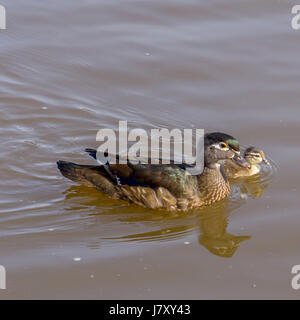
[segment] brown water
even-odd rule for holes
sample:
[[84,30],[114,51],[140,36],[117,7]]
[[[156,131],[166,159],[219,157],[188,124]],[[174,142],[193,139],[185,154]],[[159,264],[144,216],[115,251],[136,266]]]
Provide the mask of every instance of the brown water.
[[[0,146],[1,166],[0,197],[0,262],[7,270],[7,290],[0,290],[0,298],[143,298],[188,298],[192,299],[213,298],[300,298],[300,292],[291,288],[291,267],[300,263],[299,171],[296,160],[300,155],[299,141],[300,109],[300,31],[295,31],[290,27],[292,1],[259,0],[161,1],[56,0],[45,2],[31,0],[21,1],[0,0],[7,10],[7,30],[0,30]],[[119,120],[127,120],[132,127],[202,128],[227,132],[238,138],[242,145],[260,146],[273,161],[272,169],[244,185],[241,190],[249,196],[240,198],[239,187],[234,185],[232,196],[213,207],[182,214],[155,212],[110,199],[91,188],[78,186],[59,175],[55,163],[59,159],[82,163],[93,163],[83,151],[85,147],[97,147],[96,134],[100,128],[117,128]]]

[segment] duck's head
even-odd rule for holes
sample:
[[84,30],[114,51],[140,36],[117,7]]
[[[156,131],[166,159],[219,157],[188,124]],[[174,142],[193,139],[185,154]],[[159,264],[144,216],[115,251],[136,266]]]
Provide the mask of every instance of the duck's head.
[[242,167],[251,168],[250,164],[241,156],[240,151],[239,142],[233,137],[227,134],[218,132],[214,132],[205,135],[204,143],[205,147],[205,165],[210,166],[222,160],[232,159],[237,164]]
[[248,162],[252,165],[254,164],[258,164],[262,162],[263,162],[268,165],[270,165],[270,163],[265,157],[263,150],[254,147],[250,147],[245,150],[244,156],[247,161]]

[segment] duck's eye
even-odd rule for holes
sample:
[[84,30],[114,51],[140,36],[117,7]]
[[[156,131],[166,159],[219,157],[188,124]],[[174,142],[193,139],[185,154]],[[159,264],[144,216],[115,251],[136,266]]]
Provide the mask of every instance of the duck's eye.
[[222,142],[222,143],[219,144],[220,148],[223,150],[228,150],[229,148],[227,144]]
[[259,154],[250,154],[250,157],[258,159],[261,157]]
[[217,149],[224,151],[228,151],[229,149],[229,147],[227,143],[221,142],[219,143],[217,143],[213,144],[213,148],[214,147]]

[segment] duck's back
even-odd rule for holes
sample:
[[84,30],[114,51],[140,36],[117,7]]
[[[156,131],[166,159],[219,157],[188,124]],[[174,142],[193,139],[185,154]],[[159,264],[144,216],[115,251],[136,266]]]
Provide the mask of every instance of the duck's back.
[[142,206],[154,209],[179,210],[186,210],[192,206],[199,202],[198,196],[198,188],[196,176],[189,175],[182,166],[173,164],[167,165],[162,165],[140,164],[135,165],[128,162],[127,164],[108,164],[105,166],[94,166],[78,165],[70,162],[58,161],[58,167],[64,176],[72,180],[89,186],[93,186],[112,197],[129,201]]

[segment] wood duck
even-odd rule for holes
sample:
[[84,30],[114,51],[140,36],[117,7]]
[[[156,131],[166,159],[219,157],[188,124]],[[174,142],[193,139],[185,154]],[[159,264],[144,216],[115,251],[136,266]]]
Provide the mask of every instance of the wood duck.
[[246,177],[254,175],[260,172],[261,168],[260,163],[264,163],[269,166],[270,166],[270,162],[265,158],[265,154],[264,153],[261,149],[254,147],[250,147],[246,149],[244,153],[244,157],[246,160],[251,166],[250,168],[242,167],[238,165],[233,161],[231,159],[224,162],[224,171],[227,177],[229,178],[233,178]]
[[[214,132],[204,136],[204,169],[201,175],[192,175],[188,173],[186,165],[182,164],[133,164],[127,161],[127,164],[111,164],[91,166],[92,165],[81,165],[69,162],[59,161],[57,163],[59,169],[64,176],[76,182],[90,186],[96,187],[99,191],[103,192],[113,198],[125,200],[138,205],[153,209],[164,209],[169,211],[178,210],[184,211],[198,207],[209,205],[215,202],[222,200],[230,194],[230,186],[225,174],[218,161],[232,159],[239,167],[250,167],[249,163],[240,155],[240,149],[238,141],[233,137],[224,133]],[[97,150],[90,149],[85,150],[95,159]]]

